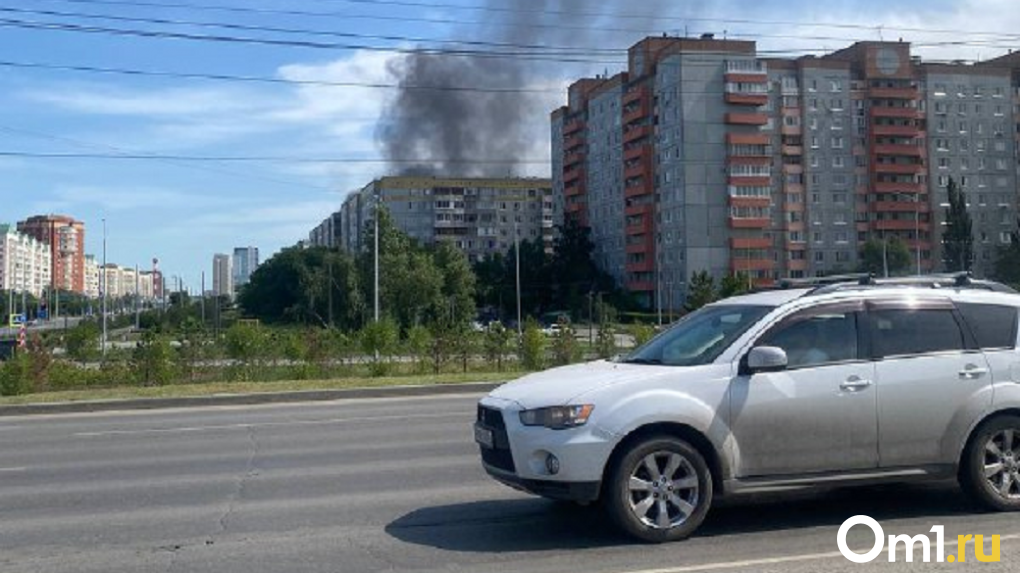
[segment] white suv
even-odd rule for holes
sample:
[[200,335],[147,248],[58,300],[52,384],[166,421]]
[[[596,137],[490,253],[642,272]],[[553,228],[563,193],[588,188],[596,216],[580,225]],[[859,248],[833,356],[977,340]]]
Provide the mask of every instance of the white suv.
[[602,503],[619,526],[636,537],[654,542],[683,539],[699,528],[716,496],[800,487],[868,484],[957,477],[970,495],[997,510],[1020,510],[1020,352],[1017,345],[1020,295],[1000,285],[963,278],[946,286],[938,278],[906,283],[837,284],[809,289],[774,290],[728,299],[696,311],[625,358],[564,367],[530,375],[499,388],[481,400],[474,430],[486,472],[507,485],[549,498]]

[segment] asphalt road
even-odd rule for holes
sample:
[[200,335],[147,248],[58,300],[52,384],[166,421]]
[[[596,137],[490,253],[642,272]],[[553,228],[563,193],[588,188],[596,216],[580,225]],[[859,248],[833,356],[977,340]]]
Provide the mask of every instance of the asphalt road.
[[[267,406],[12,418],[0,418],[0,572],[321,572],[442,571],[479,572],[613,572],[783,571],[974,570],[973,547],[965,565],[888,564],[885,557],[868,566],[853,565],[837,553],[836,532],[845,518],[862,513],[876,517],[890,534],[921,534],[937,524],[945,525],[948,534],[1002,534],[1002,564],[981,565],[981,571],[1016,571],[1020,562],[1020,516],[976,512],[949,486],[902,487],[834,492],[822,495],[760,499],[716,509],[698,536],[686,542],[659,546],[638,545],[616,534],[597,510],[534,499],[491,482],[480,469],[470,431],[476,396],[458,396]],[[855,528],[850,539],[853,547],[870,547],[872,539]]]

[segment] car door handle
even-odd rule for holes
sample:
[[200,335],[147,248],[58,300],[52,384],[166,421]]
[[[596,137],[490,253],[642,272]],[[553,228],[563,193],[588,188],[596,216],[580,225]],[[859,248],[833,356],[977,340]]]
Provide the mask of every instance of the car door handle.
[[970,380],[980,378],[988,373],[989,369],[970,364],[966,366],[959,373],[960,378]]
[[869,387],[874,383],[870,380],[864,379],[854,376],[849,378],[839,386],[841,390],[849,392],[856,392],[861,391]]

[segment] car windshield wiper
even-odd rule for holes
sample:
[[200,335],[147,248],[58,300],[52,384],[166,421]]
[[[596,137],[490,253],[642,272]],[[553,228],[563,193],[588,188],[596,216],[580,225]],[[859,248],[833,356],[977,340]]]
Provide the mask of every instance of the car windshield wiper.
[[652,358],[641,358],[637,357],[623,360],[622,363],[633,364],[662,365],[662,359]]

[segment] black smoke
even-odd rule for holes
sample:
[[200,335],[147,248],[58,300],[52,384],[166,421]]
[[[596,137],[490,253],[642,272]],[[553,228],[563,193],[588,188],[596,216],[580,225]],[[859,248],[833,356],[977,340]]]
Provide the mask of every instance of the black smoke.
[[[671,3],[666,0],[638,3],[621,1],[589,2],[582,0],[542,0],[523,2],[488,0],[485,5],[492,10],[470,16],[486,22],[482,25],[462,26],[450,36],[471,41],[481,40],[503,44],[498,47],[463,47],[467,50],[511,52],[512,56],[496,58],[483,54],[458,55],[438,54],[423,46],[421,51],[393,59],[388,69],[402,87],[385,107],[375,135],[393,173],[452,176],[497,176],[519,175],[525,168],[522,162],[533,158],[537,138],[548,140],[548,112],[565,101],[565,95],[511,90],[529,89],[606,71],[613,74],[624,69],[625,55],[623,50],[646,35],[669,31],[669,24],[658,30],[655,18]],[[461,87],[474,87],[492,91],[460,91]]]

